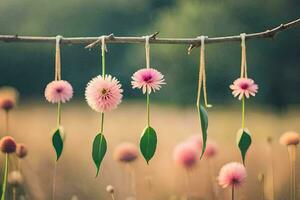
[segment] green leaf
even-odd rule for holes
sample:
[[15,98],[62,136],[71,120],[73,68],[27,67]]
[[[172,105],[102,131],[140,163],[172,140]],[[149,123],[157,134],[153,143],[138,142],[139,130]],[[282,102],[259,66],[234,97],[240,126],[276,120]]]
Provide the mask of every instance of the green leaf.
[[251,144],[252,140],[251,141],[251,136],[248,130],[246,129],[240,129],[237,134],[237,142],[239,149],[240,150],[243,162],[243,164],[245,164],[246,154]]
[[203,142],[201,155],[200,158],[201,159],[205,152],[207,140],[207,136],[208,122],[208,115],[205,109],[201,104],[199,109],[199,106],[198,109],[199,118],[201,126],[202,134],[202,138]]
[[151,127],[149,126],[144,129],[140,142],[140,148],[141,152],[147,163],[148,165],[149,163],[149,162],[154,155],[156,150],[157,142],[157,136],[155,130]]
[[107,149],[107,143],[105,138],[103,134],[101,133],[99,133],[95,138],[93,142],[92,157],[97,169],[96,173],[96,177],[98,176],[100,168],[101,163],[106,153]]
[[63,149],[63,140],[61,135],[62,131],[59,127],[57,130],[56,128],[56,130],[52,137],[52,143],[56,153],[57,158],[56,160],[58,161],[62,153]]

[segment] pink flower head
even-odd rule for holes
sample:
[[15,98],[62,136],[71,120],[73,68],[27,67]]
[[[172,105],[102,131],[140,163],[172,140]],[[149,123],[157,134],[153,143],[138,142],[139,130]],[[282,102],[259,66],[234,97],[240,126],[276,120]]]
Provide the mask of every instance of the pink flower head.
[[112,110],[116,108],[121,103],[123,95],[122,94],[123,90],[121,89],[121,85],[118,80],[110,75],[105,75],[105,79],[100,75],[91,80],[87,85],[85,92],[85,94],[86,100],[89,106],[94,110],[98,112],[104,112]]
[[248,97],[249,99],[250,95],[255,96],[255,93],[256,95],[258,89],[258,85],[251,79],[247,78],[239,78],[235,80],[231,86],[230,84],[230,89],[234,90],[232,92],[232,93],[234,97],[237,97],[238,95],[238,99],[241,100],[245,95],[247,99]]
[[68,101],[72,98],[73,94],[73,89],[70,83],[64,80],[61,80],[57,81],[53,81],[47,84],[45,91],[45,99],[51,103],[64,103]]
[[152,89],[154,93],[155,91],[160,89],[162,84],[165,84],[164,80],[164,76],[158,71],[155,69],[149,68],[145,68],[139,70],[133,74],[131,85],[132,83],[132,88],[137,88],[142,89],[144,95],[147,91],[150,95]]
[[8,153],[6,154],[14,153],[16,150],[16,145],[17,145],[13,137],[9,136],[4,136],[0,141],[0,148],[3,153]]
[[296,145],[298,144],[300,139],[300,135],[298,133],[291,131],[284,133],[280,138],[279,143],[280,141],[280,144],[288,146],[289,145]]
[[26,157],[28,153],[28,150],[26,145],[21,143],[18,143],[16,147],[16,154],[18,158],[22,159]]
[[224,188],[228,187],[229,186],[238,186],[242,184],[245,180],[247,176],[247,173],[245,167],[240,163],[236,162],[232,162],[224,165],[221,169],[219,173],[218,180],[220,186]]
[[114,158],[118,161],[126,163],[135,161],[138,157],[138,151],[137,147],[133,144],[125,142],[117,146],[114,152]]
[[19,95],[18,91],[14,88],[9,86],[3,86],[5,87],[1,87],[0,92],[0,108],[6,111],[8,111],[12,109],[16,106],[18,99]]
[[204,155],[206,158],[210,158],[214,157],[217,153],[218,150],[217,145],[216,143],[212,141],[208,141],[206,145],[206,147]]
[[195,145],[190,142],[184,142],[186,143],[182,143],[176,146],[173,153],[173,158],[176,163],[181,166],[185,168],[189,168],[193,167],[197,163],[198,159],[199,152]]

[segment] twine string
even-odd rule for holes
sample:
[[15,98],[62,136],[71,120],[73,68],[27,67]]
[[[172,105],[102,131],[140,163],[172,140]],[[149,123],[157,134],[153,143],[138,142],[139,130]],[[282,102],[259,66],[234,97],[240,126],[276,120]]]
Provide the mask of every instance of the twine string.
[[61,80],[61,58],[60,45],[62,37],[63,36],[57,35],[56,38],[56,44],[55,59],[55,79],[56,81]]
[[210,106],[212,105],[208,104],[207,95],[206,78],[205,61],[205,39],[208,37],[206,36],[200,36],[201,45],[200,50],[200,56],[199,73],[198,85],[197,100],[197,107],[201,106],[200,105],[201,90],[203,87],[203,91],[205,106],[208,107],[212,107]]
[[101,36],[99,39],[99,40],[101,43],[100,47],[101,47],[102,63],[102,75],[104,79],[105,77],[106,70],[105,61],[105,52],[109,51],[107,49],[106,40],[105,42],[106,36]]
[[150,41],[149,43],[150,37],[148,36],[144,36],[145,38],[145,47],[146,61],[146,68],[149,69],[150,67]]
[[244,33],[242,33],[240,34],[241,38],[241,52],[242,50],[241,55],[242,53],[241,58],[242,56],[241,61],[241,78],[247,78],[247,67],[246,52],[246,44],[245,42],[246,38],[246,34]]

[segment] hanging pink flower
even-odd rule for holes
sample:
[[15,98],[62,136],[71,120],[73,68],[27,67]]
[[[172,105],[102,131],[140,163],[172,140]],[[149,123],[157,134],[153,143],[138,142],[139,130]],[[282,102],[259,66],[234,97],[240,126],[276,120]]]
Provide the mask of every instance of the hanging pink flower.
[[245,180],[247,176],[247,173],[245,167],[241,163],[235,162],[230,162],[232,163],[225,164],[221,169],[219,173],[218,180],[220,186],[224,188],[228,187],[229,186],[238,186],[242,184]]
[[138,151],[137,147],[133,144],[126,142],[123,143],[117,146],[114,152],[114,158],[118,161],[122,162],[127,163],[135,161],[138,157]]
[[164,76],[158,71],[155,69],[149,68],[145,68],[139,70],[133,74],[131,85],[132,83],[132,88],[137,88],[142,89],[142,90],[145,95],[146,91],[148,91],[149,95],[153,89],[154,93],[155,91],[160,89],[162,84],[165,84],[164,80]]
[[173,158],[176,163],[181,166],[188,169],[189,168],[193,167],[197,163],[198,159],[199,152],[195,145],[190,142],[184,142],[186,143],[182,143],[176,146],[173,153]]
[[47,84],[45,91],[45,99],[51,103],[64,103],[68,101],[72,98],[73,94],[73,89],[70,83],[64,80],[61,80],[57,81],[53,81]]
[[116,108],[121,103],[123,95],[122,94],[123,90],[121,89],[121,85],[118,80],[110,75],[105,75],[105,79],[100,75],[91,80],[87,85],[85,92],[85,94],[86,100],[89,106],[94,110],[98,112],[104,112],[112,110]]
[[237,97],[238,95],[238,99],[241,100],[244,96],[249,99],[250,95],[255,96],[255,93],[256,95],[258,89],[258,85],[251,79],[247,78],[239,78],[235,80],[231,86],[230,84],[230,89],[234,90],[232,92],[232,93],[234,97]]

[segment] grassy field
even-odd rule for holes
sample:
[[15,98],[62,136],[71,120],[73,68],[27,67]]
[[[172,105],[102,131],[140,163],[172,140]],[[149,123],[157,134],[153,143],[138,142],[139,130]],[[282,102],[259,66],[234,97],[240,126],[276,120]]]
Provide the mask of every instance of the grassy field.
[[[241,161],[235,141],[236,132],[240,127],[240,108],[236,107],[215,105],[209,112],[209,138],[218,142],[219,152],[215,159],[210,163],[205,160],[201,160],[196,168],[188,172],[175,165],[172,159],[172,153],[174,146],[192,134],[199,133],[200,130],[196,113],[193,107],[182,108],[160,105],[153,105],[151,109],[152,126],[158,131],[158,149],[154,158],[148,167],[141,156],[136,163],[129,166],[125,166],[113,160],[113,149],[120,143],[126,141],[138,144],[140,135],[146,123],[145,106],[141,103],[133,102],[121,105],[118,109],[107,114],[105,118],[104,132],[108,142],[108,151],[101,168],[100,176],[95,179],[95,169],[91,157],[91,147],[93,139],[99,129],[100,115],[91,110],[85,103],[68,103],[63,106],[62,123],[67,134],[64,152],[57,166],[57,190],[56,199],[66,200],[75,195],[84,200],[110,199],[110,195],[105,192],[106,185],[110,184],[115,187],[117,200],[124,200],[129,196],[136,194],[137,198],[142,200],[165,199],[180,199],[176,197],[188,195],[198,197],[195,199],[211,199],[211,178],[208,173],[216,175],[223,164],[232,161]],[[258,174],[263,172],[266,176],[265,187],[266,196],[270,198],[270,186],[268,170],[271,160],[267,136],[272,136],[274,140],[272,147],[274,156],[275,182],[275,191],[276,199],[288,199],[289,189],[289,170],[287,149],[278,144],[278,139],[281,133],[290,130],[299,130],[299,123],[300,117],[298,109],[294,108],[280,114],[267,109],[254,107],[246,110],[246,125],[251,132],[254,142],[248,154],[247,164],[248,176],[246,183],[238,191],[238,199],[251,200],[261,199],[262,187],[257,178]],[[45,200],[51,197],[53,171],[55,155],[51,145],[52,131],[56,122],[56,106],[40,102],[22,104],[10,114],[10,134],[14,136],[18,142],[22,142],[28,145],[30,153],[22,165],[26,180],[26,189],[31,199]],[[229,191],[218,188],[219,199],[229,199]],[[136,181],[136,190],[132,189],[131,179]],[[3,133],[4,121],[2,120],[1,132]],[[185,183],[188,175],[189,188]]]

